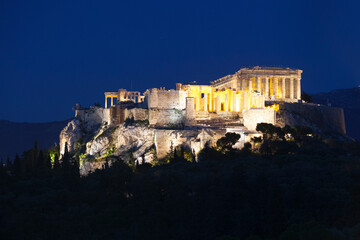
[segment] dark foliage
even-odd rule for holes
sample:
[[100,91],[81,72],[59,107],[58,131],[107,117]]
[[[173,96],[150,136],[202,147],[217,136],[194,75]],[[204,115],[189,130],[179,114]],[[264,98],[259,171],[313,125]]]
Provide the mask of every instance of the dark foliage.
[[302,91],[301,95],[301,99],[309,103],[312,103],[313,102],[312,97],[311,95],[303,91]]
[[[119,159],[110,166],[84,177],[79,177],[77,161],[66,151],[60,162],[55,154],[54,166],[49,165],[49,152],[35,148],[26,152],[12,165],[0,167],[0,239],[213,239],[217,240],[236,239],[360,239],[360,164],[359,143],[335,139],[324,140],[318,136],[309,135],[308,130],[299,128],[282,129],[284,136],[277,129],[261,142],[260,153],[252,149],[248,143],[241,151],[227,147],[228,151],[222,151],[207,145],[198,156],[199,163],[188,161],[185,148],[173,149],[168,164],[153,166],[136,163],[131,167]],[[286,136],[291,132],[292,136]]]

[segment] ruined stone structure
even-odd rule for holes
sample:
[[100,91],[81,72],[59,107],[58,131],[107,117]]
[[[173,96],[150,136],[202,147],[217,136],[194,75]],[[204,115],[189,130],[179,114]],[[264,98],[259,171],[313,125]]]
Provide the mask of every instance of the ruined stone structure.
[[[241,69],[233,75],[229,75],[214,81],[210,85],[188,84],[176,83],[176,90],[165,90],[165,88],[154,88],[146,90],[142,96],[140,92],[121,89],[116,92],[105,92],[105,108],[97,106],[83,109],[78,103],[74,109],[76,118],[65,127],[60,136],[60,153],[64,154],[65,142],[71,151],[75,150],[76,143],[86,138],[86,157],[101,157],[111,149],[120,157],[125,160],[130,158],[129,151],[137,161],[150,161],[154,157],[163,158],[173,147],[184,146],[191,150],[195,155],[207,144],[213,145],[227,132],[239,133],[241,137],[234,147],[241,148],[254,136],[261,136],[256,130],[257,123],[269,123],[280,126],[291,125],[300,125],[312,127],[316,132],[327,131],[345,134],[345,121],[342,109],[303,103],[301,99],[301,71],[288,68],[259,67]],[[98,167],[95,161],[80,163],[85,174]],[[123,122],[138,123],[138,125],[128,125]],[[155,157],[151,148],[155,147]],[[107,105],[110,98],[110,106]]]
[[140,92],[136,91],[128,91],[125,89],[119,89],[118,92],[105,92],[105,107],[106,109],[108,107],[107,103],[109,98],[111,99],[111,106],[114,106],[114,99],[118,100],[116,101],[118,102],[131,101],[137,103],[143,102],[145,97],[141,96]]
[[243,68],[234,74],[226,76],[211,82],[212,86],[217,89],[229,88],[237,90],[241,90],[256,91],[265,97],[265,100],[270,100],[290,102],[295,102],[301,99],[301,76],[302,70],[274,67],[261,67],[257,66],[252,68]]
[[[124,109],[129,107],[120,107],[112,102],[116,98],[118,103],[129,101],[143,104],[136,107],[148,109],[147,115],[145,114],[150,124],[154,126],[175,125],[193,126],[205,120],[213,120],[219,121],[226,118],[239,119],[240,123],[252,130],[257,122],[257,119],[271,123],[275,123],[274,109],[265,107],[265,101],[282,102],[296,102],[300,100],[301,96],[301,76],[302,70],[296,70],[288,68],[266,67],[257,67],[251,68],[245,68],[241,69],[233,75],[229,75],[214,81],[210,85],[186,84],[176,83],[176,90],[165,90],[164,88],[156,89],[158,88],[149,89],[142,95],[138,92],[128,91],[121,89],[117,92],[105,92],[105,108],[109,107],[107,104],[109,97],[111,100],[111,107],[117,108],[110,111],[111,120],[118,124],[124,121],[129,116]],[[259,117],[254,119],[252,111]],[[250,122],[246,117],[252,116]],[[211,121],[207,121],[206,124],[212,124]]]
[[265,98],[259,93],[246,90],[238,90],[230,88],[217,89],[211,86],[205,85],[199,85],[191,84],[183,85],[179,83],[177,85],[177,90],[180,91],[182,90],[187,92],[189,97],[194,97],[194,105],[195,111],[215,112],[217,113],[222,111],[229,112],[241,112],[244,110],[259,108],[264,108]]

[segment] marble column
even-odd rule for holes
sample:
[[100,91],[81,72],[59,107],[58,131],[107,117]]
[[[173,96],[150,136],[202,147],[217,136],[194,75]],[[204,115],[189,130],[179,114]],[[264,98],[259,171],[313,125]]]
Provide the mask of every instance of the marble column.
[[220,96],[219,94],[216,98],[216,112],[220,112],[221,111],[221,107]]
[[257,90],[260,94],[261,92],[261,78],[259,77],[257,77]]
[[298,78],[297,81],[297,99],[300,100],[301,98],[301,83],[300,85],[301,78]]
[[277,80],[277,78],[275,77],[273,77],[273,86],[274,90],[273,88],[274,91],[273,92],[276,100],[277,96],[278,92],[277,94],[278,87]]
[[107,108],[107,99],[109,98],[105,97],[105,108]]
[[232,111],[235,112],[236,112],[236,91],[232,91]]
[[115,106],[113,104],[113,97],[111,97],[111,106]]
[[294,99],[294,78],[290,78],[290,99]]
[[208,111],[207,104],[208,96],[207,98],[207,93],[204,93],[203,103],[204,109],[202,110],[207,111]]
[[244,78],[242,79],[241,90],[246,90],[246,84],[245,86],[246,82]]
[[224,111],[228,111],[229,103],[229,95],[227,94],[225,94],[225,102]]
[[250,91],[254,90],[252,88],[252,77],[250,77],[249,80],[249,91]]
[[270,81],[269,77],[266,77],[265,82],[265,98],[268,98],[269,96],[269,81]]
[[286,97],[286,92],[285,94],[286,88],[286,84],[285,86],[286,78],[282,78],[282,98],[285,99]]
[[200,100],[201,94],[199,94],[196,98],[196,107],[195,111],[199,111],[200,109]]

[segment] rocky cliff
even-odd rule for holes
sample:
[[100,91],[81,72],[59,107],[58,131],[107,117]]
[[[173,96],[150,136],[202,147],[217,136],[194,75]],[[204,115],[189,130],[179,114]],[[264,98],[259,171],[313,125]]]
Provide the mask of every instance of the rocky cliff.
[[[60,153],[64,154],[66,144],[69,151],[74,153],[80,159],[80,171],[83,176],[95,170],[111,164],[114,159],[121,159],[126,162],[131,164],[149,162],[155,159],[160,159],[166,157],[170,150],[182,146],[195,155],[207,144],[215,146],[217,140],[225,135],[226,132],[235,132],[241,135],[240,141],[233,147],[242,148],[245,142],[250,141],[251,137],[260,135],[254,129],[257,127],[254,123],[251,129],[237,124],[233,126],[231,124],[225,125],[226,121],[222,119],[223,123],[222,127],[217,126],[199,125],[182,129],[173,129],[165,128],[160,126],[152,127],[145,121],[137,121],[127,122],[120,124],[110,124],[105,109],[98,107],[83,110],[86,114],[78,110],[78,117],[70,121],[60,134]],[[259,118],[266,122],[275,122],[274,118],[276,117],[276,124],[282,127],[286,125],[297,125],[308,126],[312,128],[317,132],[336,132],[341,134],[345,134],[345,128],[344,115],[342,109],[323,106],[319,106],[315,104],[295,104],[285,103],[279,105],[279,109],[276,113],[276,115],[262,114],[262,110],[254,110],[248,113],[244,113],[243,117],[248,119],[244,123],[247,121],[258,122]],[[106,116],[103,118],[98,116]]]
[[330,133],[332,132],[344,135],[346,134],[345,122],[343,109],[339,108],[330,107],[316,104],[296,103],[285,103],[279,105],[279,109],[276,115],[276,125],[283,127],[286,125],[295,126],[295,125],[302,126],[307,126],[311,128],[316,132],[321,133]]
[[319,93],[312,95],[313,102],[334,107],[339,107],[344,109],[344,113],[346,124],[347,135],[356,139],[360,142],[360,126],[359,122],[360,116],[360,87],[355,88],[334,90],[329,92],[325,92]]
[[[69,122],[60,135],[60,153],[63,154],[65,150],[65,145],[67,145],[69,151],[75,153],[80,159],[80,171],[83,176],[95,170],[103,167],[107,164],[111,164],[113,158],[121,159],[127,162],[136,162],[141,163],[146,162],[150,162],[154,159],[163,158],[173,149],[180,146],[183,146],[196,155],[206,144],[214,145],[219,138],[223,137],[227,130],[223,129],[198,128],[188,129],[163,129],[153,128],[141,123],[110,125],[105,121],[100,125],[95,124],[89,127],[89,122],[78,118]],[[250,135],[244,133],[241,128],[238,132],[243,135],[236,147],[241,148],[245,141],[249,141]]]

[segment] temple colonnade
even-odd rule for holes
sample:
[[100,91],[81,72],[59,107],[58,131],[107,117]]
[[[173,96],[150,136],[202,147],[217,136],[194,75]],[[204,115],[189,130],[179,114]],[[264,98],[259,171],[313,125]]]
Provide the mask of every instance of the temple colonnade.
[[131,101],[135,103],[139,103],[144,101],[144,96],[141,95],[140,92],[136,91],[128,91],[124,89],[119,89],[118,92],[105,92],[105,108],[108,108],[108,101],[109,97],[111,99],[110,103],[111,105],[109,106],[114,106],[114,98],[115,100],[116,98],[117,102],[127,101]]
[[253,108],[264,108],[265,98],[259,93],[247,91],[240,91],[233,88],[228,88],[220,90],[207,85],[178,85],[178,90],[183,90],[188,91],[188,97],[194,97],[194,110],[198,112],[201,111],[214,112],[218,112],[222,111],[227,112],[239,112]]
[[240,79],[240,90],[256,91],[260,93],[265,96],[265,99],[269,100],[284,99],[282,100],[291,99],[297,100],[301,99],[301,78],[291,77],[267,76],[264,77],[258,76],[248,77],[244,77]]

